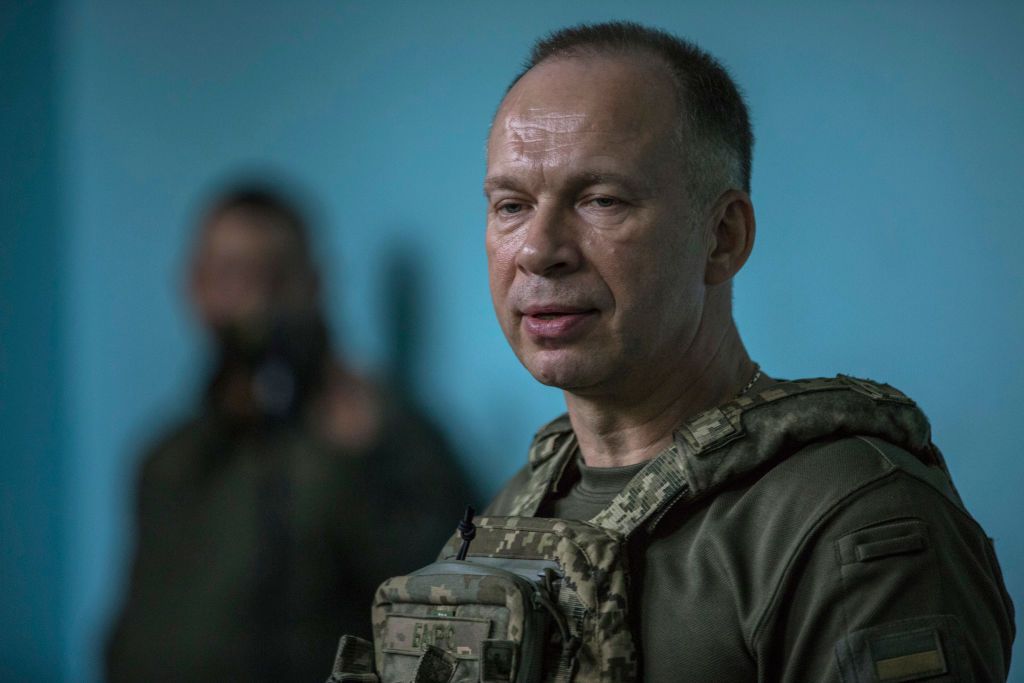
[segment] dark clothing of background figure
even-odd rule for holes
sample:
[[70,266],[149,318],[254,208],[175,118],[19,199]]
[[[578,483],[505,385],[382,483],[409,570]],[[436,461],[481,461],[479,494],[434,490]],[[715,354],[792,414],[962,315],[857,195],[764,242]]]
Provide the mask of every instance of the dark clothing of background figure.
[[246,681],[322,681],[330,667],[340,633],[357,633],[368,637],[373,592],[383,579],[427,562],[454,527],[473,495],[438,431],[421,414],[387,397],[376,442],[356,453],[327,442],[298,420],[241,425],[210,407],[159,442],[145,457],[138,486],[137,545],[127,600],[107,647],[109,681]]

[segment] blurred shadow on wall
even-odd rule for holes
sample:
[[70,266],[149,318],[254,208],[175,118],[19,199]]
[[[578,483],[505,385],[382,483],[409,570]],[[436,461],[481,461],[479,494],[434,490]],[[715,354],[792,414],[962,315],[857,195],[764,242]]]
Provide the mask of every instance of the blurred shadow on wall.
[[389,576],[405,573],[432,560],[473,495],[440,430],[417,409],[411,395],[420,289],[412,255],[405,252],[387,264],[393,382],[389,386],[356,374],[334,344],[323,312],[320,269],[316,268],[307,208],[282,181],[250,177],[224,185],[211,195],[198,219],[188,277],[189,305],[211,340],[214,358],[191,418],[170,428],[144,451],[137,487],[136,538],[130,585],[107,645],[107,675],[110,681],[320,681],[328,674],[339,634],[369,635],[369,608],[376,585]]
[[387,251],[383,270],[385,274],[384,293],[388,313],[386,336],[390,346],[388,355],[391,385],[402,395],[412,395],[418,362],[417,351],[421,346],[420,334],[423,327],[423,320],[420,312],[423,307],[422,295],[424,291],[423,273],[415,254],[409,246],[403,243],[392,247]]

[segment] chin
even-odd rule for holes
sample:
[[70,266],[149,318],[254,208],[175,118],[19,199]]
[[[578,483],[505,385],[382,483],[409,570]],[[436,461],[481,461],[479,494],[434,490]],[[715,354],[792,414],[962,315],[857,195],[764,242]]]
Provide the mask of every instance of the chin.
[[586,367],[582,360],[563,350],[556,351],[546,350],[535,351],[527,358],[521,358],[523,364],[533,377],[542,384],[564,390],[570,391],[576,388],[582,388],[592,384],[592,368]]
[[552,387],[562,389],[566,389],[567,385],[565,380],[556,374],[541,372],[527,368],[533,377],[541,384]]

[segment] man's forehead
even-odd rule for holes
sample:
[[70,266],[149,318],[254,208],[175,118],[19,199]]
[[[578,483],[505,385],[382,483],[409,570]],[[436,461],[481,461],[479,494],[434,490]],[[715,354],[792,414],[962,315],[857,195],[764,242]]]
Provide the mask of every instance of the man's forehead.
[[521,115],[510,115],[500,122],[503,130],[492,135],[489,150],[489,160],[501,159],[507,162],[538,162],[544,159],[553,160],[561,155],[587,151],[592,153],[603,148],[616,148],[636,141],[648,132],[641,121],[616,121],[588,112],[566,112],[534,108]]
[[249,239],[255,241],[265,241],[273,236],[274,232],[281,232],[272,220],[267,217],[249,210],[240,208],[230,208],[212,216],[205,222],[205,235],[212,240],[234,240]]
[[657,63],[626,55],[618,57],[597,57],[558,59],[540,64],[525,75],[509,92],[495,117],[489,139],[489,156],[497,152],[496,146],[514,146],[520,151],[556,149],[563,143],[579,141],[582,135],[593,134],[623,138],[622,143],[643,134],[661,134],[666,125],[672,125],[675,109],[673,97],[664,96],[674,88],[667,70]]
[[[640,53],[636,54],[592,55],[551,58],[535,66],[525,73],[506,95],[499,109],[499,114],[512,110],[541,106],[551,109],[571,109],[590,103],[602,102],[611,107],[627,103],[636,104],[638,99],[650,102],[672,99],[676,88],[675,79],[667,65],[658,57]],[[619,103],[615,101],[618,96],[625,96]]]
[[197,248],[199,252],[207,254],[211,252],[265,253],[272,257],[278,257],[298,248],[295,238],[282,226],[272,218],[257,212],[240,208],[231,208],[211,217],[203,226]]
[[586,125],[593,125],[586,113],[559,110],[536,106],[527,108],[525,112],[517,113],[511,113],[504,119],[503,123],[507,133],[512,133],[526,142],[536,141],[546,135],[581,131]]
[[652,68],[650,64],[634,58],[603,58],[560,59],[544,63],[527,73],[508,94],[490,131],[487,148],[487,179],[484,192],[496,186],[496,177],[513,175],[526,169],[571,170],[574,175],[625,172],[631,175],[644,174],[645,170],[638,167],[663,161],[665,140],[676,127],[674,97],[664,95],[672,86],[666,71]]

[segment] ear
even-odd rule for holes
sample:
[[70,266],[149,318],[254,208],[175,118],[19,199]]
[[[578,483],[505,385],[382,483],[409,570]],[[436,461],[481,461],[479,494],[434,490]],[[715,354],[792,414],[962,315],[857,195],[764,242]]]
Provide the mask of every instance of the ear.
[[705,284],[712,286],[727,282],[743,267],[753,247],[756,231],[754,210],[748,194],[740,190],[730,189],[721,195],[714,205],[709,217],[708,234],[708,255],[705,274]]

